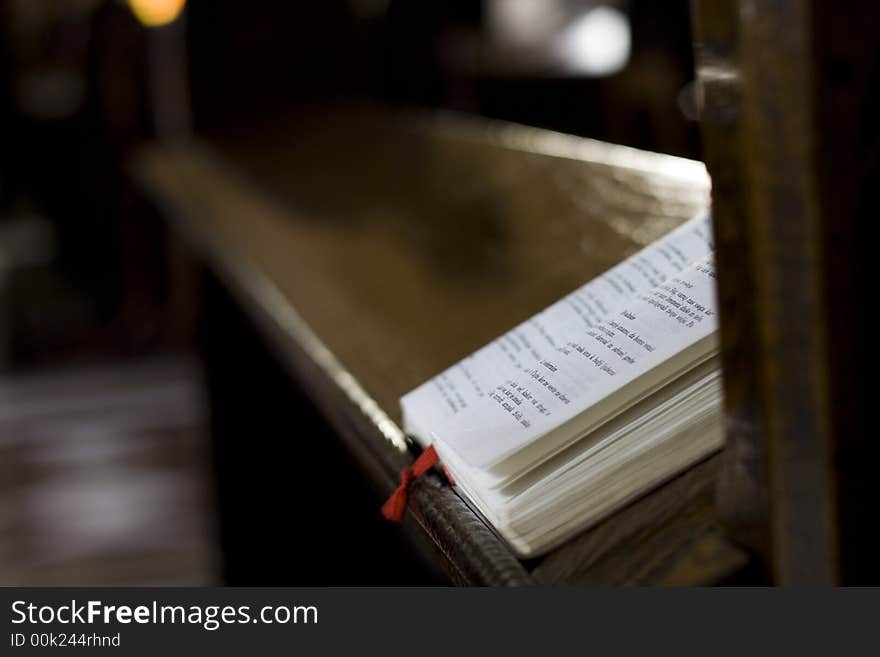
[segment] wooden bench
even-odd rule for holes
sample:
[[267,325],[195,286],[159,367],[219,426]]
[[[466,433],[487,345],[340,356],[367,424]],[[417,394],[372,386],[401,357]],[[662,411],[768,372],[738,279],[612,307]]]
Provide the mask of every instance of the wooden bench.
[[[226,310],[207,310],[202,323],[214,391],[220,494],[227,558],[263,559],[265,570],[229,567],[231,581],[270,579],[270,564],[284,556],[264,547],[279,535],[248,520],[239,500],[267,501],[259,480],[286,471],[299,483],[287,500],[275,500],[263,519],[290,513],[282,522],[321,549],[315,526],[322,510],[343,528],[326,540],[332,552],[348,537],[353,547],[402,543],[401,554],[412,552],[451,581],[464,584],[669,585],[715,583],[729,578],[746,566],[746,555],[723,538],[713,504],[719,457],[708,459],[542,558],[521,563],[449,487],[430,477],[415,484],[403,530],[379,523],[378,505],[397,483],[398,471],[412,459],[400,426],[399,398],[402,394],[708,206],[709,180],[702,163],[524,127],[447,115],[389,113],[366,107],[313,112],[217,139],[148,146],[132,165],[140,184],[218,283],[207,296],[226,298]],[[307,401],[285,407],[284,395],[265,403],[248,391],[261,384],[261,370],[248,370],[243,342],[226,333],[231,304],[243,311],[254,333]],[[339,443],[355,465],[343,475],[367,481],[371,494],[352,501],[332,452],[297,452],[293,445],[320,440]],[[333,432],[309,439],[307,426],[294,419],[275,432],[270,425],[281,417],[309,413],[309,405]],[[273,436],[231,435],[230,407],[241,404],[241,415],[265,414],[252,431]],[[377,524],[345,526],[348,505],[364,513],[374,507]],[[299,522],[295,513],[305,489],[321,509]],[[349,582],[350,570],[337,573]]]

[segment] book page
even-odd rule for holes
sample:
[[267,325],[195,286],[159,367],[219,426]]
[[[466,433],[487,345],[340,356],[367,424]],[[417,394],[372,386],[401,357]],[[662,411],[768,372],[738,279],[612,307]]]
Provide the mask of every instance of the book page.
[[541,358],[519,367],[507,367],[486,376],[485,394],[468,408],[430,428],[431,440],[441,440],[472,465],[484,467],[492,466],[542,437],[576,419],[577,427],[571,429],[571,438],[590,431],[648,394],[678,377],[685,371],[713,353],[717,323],[713,256],[709,253],[685,270],[623,302],[603,320],[592,326],[564,327],[557,332],[558,344]]
[[619,306],[675,276],[712,250],[711,223],[709,217],[699,217],[685,223],[635,254],[407,394],[401,400],[404,417],[404,428],[425,446],[433,441],[430,434],[438,427],[479,405],[489,396],[498,394],[497,382],[507,380],[525,368],[531,367],[586,330],[594,329]]

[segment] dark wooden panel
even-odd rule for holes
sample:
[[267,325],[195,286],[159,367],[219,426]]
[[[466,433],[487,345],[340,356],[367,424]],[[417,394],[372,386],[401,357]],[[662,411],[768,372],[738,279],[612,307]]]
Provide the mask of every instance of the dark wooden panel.
[[[878,7],[826,1],[734,2],[695,2],[700,75],[706,99],[703,121],[707,162],[714,179],[713,202],[719,245],[720,283],[731,448],[722,497],[731,519],[746,530],[742,535],[764,554],[777,582],[826,584],[877,581],[876,540],[871,540],[876,487],[869,484],[879,448],[867,430],[867,318],[869,225],[876,221],[879,131],[876,109],[880,93],[880,48],[876,36],[880,27]],[[751,364],[746,368],[734,368],[736,361]]]
[[701,128],[707,161],[712,173],[713,227],[716,244],[716,259],[721,276],[719,291],[725,405],[726,441],[718,489],[719,516],[731,537],[767,559],[770,549],[767,532],[768,509],[765,454],[761,434],[765,412],[759,369],[756,365],[759,325],[755,320],[756,285],[752,254],[753,244],[747,233],[745,190],[749,165],[749,155],[744,147],[739,50],[739,31],[738,4],[734,2],[695,2],[692,8],[697,76],[702,92]]
[[43,370],[0,377],[0,586],[209,586],[220,582],[215,522],[216,506],[210,490],[208,431],[200,368],[188,357],[176,355]]

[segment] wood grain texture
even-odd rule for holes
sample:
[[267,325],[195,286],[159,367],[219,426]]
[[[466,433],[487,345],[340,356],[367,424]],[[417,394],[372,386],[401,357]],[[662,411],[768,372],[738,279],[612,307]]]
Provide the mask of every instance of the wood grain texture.
[[0,586],[208,586],[220,583],[220,555],[216,547],[215,502],[210,492],[209,447],[206,410],[199,365],[188,357],[170,356],[29,372],[0,378]]
[[745,147],[746,133],[742,119],[742,83],[739,55],[738,2],[705,2],[697,0],[692,3],[696,71],[703,98],[700,120],[704,154],[712,176],[713,218],[717,265],[720,272],[719,291],[726,430],[726,443],[718,488],[719,517],[733,539],[768,560],[770,555],[766,469],[766,455],[761,432],[765,415],[765,402],[759,370],[754,364],[759,328],[755,311],[757,283],[752,263],[754,246],[747,232],[746,213],[746,190],[748,183],[749,155]]
[[492,129],[463,120],[457,130],[442,122],[413,124],[366,113],[318,118],[309,117],[265,132],[262,140],[250,136],[179,148],[171,147],[145,152],[140,164],[145,175],[188,217],[197,216],[221,249],[230,250],[272,282],[332,352],[392,420],[398,421],[400,396],[707,207],[709,187],[703,166],[696,162],[515,126]]
[[706,98],[703,125],[707,164],[715,182],[713,200],[718,246],[730,456],[722,475],[721,506],[744,540],[763,554],[776,582],[817,584],[878,582],[877,539],[870,540],[876,491],[870,471],[879,450],[867,427],[868,341],[865,299],[871,297],[868,226],[876,222],[878,167],[877,107],[880,96],[878,29],[880,12],[874,5],[854,7],[825,0],[807,3],[786,0],[772,3],[730,0],[694,3],[700,77]]

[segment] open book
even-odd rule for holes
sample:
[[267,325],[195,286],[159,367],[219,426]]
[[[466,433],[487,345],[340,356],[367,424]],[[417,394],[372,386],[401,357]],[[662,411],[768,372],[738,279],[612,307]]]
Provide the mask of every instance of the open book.
[[433,445],[462,495],[521,556],[534,556],[557,545],[717,449],[723,440],[713,249],[710,219],[699,218],[689,221],[401,398],[405,430],[424,446]]

